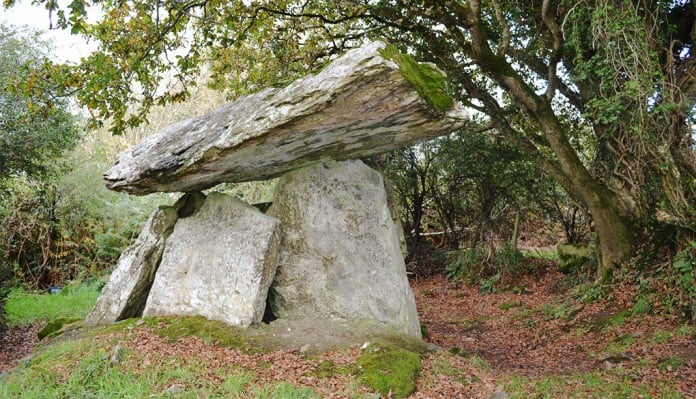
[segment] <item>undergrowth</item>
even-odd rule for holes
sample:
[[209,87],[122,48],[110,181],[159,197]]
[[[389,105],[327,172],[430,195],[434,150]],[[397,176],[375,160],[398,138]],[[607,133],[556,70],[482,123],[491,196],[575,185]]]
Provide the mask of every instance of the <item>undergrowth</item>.
[[533,272],[536,266],[534,260],[528,258],[514,246],[505,245],[499,248],[486,251],[483,247],[474,247],[455,253],[454,258],[445,271],[445,275],[448,279],[455,280],[464,279],[471,283],[479,284],[481,293],[494,293],[500,288],[508,288],[513,286],[515,281],[519,276]]

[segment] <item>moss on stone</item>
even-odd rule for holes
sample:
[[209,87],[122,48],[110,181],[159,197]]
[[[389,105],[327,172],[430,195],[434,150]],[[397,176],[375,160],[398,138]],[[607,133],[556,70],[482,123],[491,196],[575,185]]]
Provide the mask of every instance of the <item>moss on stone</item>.
[[556,246],[559,260],[558,265],[560,271],[564,273],[570,273],[591,264],[596,257],[592,247],[584,245],[560,244]]
[[37,334],[40,341],[46,338],[50,338],[59,335],[65,326],[83,320],[79,318],[58,318],[46,324]]
[[432,64],[417,62],[411,55],[400,53],[396,47],[392,45],[387,45],[380,53],[384,58],[393,61],[397,64],[402,75],[408,82],[412,84],[421,97],[431,106],[436,113],[442,114],[453,106],[454,102],[453,98],[446,93],[445,88],[445,84],[446,76]]
[[238,327],[232,326],[220,321],[212,320],[207,319],[201,316],[193,316],[191,317],[163,317],[157,318],[157,326],[153,328],[153,332],[161,337],[173,342],[181,338],[190,337],[199,337],[208,342],[214,342],[223,347],[228,347],[242,350],[248,352],[260,351],[252,346],[245,329]]
[[421,365],[421,360],[418,354],[396,346],[387,344],[373,344],[365,348],[357,361],[358,371],[358,377],[361,382],[383,395],[398,398],[405,398],[416,390],[416,382]]

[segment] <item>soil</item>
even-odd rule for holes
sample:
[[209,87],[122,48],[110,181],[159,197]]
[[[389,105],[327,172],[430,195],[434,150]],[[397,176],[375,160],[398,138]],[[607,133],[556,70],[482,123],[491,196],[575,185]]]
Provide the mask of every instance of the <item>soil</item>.
[[30,356],[39,341],[37,334],[41,327],[39,324],[29,326],[0,330],[0,373],[5,372],[19,363],[23,359]]

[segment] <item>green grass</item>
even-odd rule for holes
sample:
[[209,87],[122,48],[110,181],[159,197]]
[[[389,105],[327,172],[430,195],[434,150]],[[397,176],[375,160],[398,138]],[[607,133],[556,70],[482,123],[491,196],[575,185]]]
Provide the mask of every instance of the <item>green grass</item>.
[[11,371],[0,379],[0,397],[5,398],[172,398],[257,398],[280,399],[314,399],[319,397],[312,389],[305,387],[295,387],[286,382],[275,384],[255,384],[256,377],[250,373],[226,370],[207,370],[196,363],[173,357],[159,364],[136,371],[125,366],[129,353],[125,351],[119,364],[109,363],[109,351],[94,340],[84,339],[75,341],[66,341],[50,345],[28,362]]
[[60,318],[85,318],[93,307],[103,285],[103,281],[98,280],[91,283],[85,283],[73,282],[67,285],[63,290],[56,294],[29,292],[22,289],[15,289],[10,292],[5,307],[8,325],[9,327],[25,326],[38,321],[54,320]]
[[644,384],[633,381],[630,375],[624,375],[619,372],[615,374],[603,374],[599,372],[591,372],[569,375],[562,375],[535,379],[514,375],[505,377],[504,388],[511,398],[564,398],[569,397],[581,399],[599,398],[614,399],[636,398],[640,397],[674,399],[683,397],[676,388],[663,383],[655,384]]
[[523,306],[523,302],[519,300],[512,300],[514,301],[510,301],[502,302],[498,307],[502,310],[508,310],[514,308],[521,307]]
[[609,355],[614,356],[619,355],[624,352],[628,350],[634,342],[634,337],[630,334],[624,334],[613,341],[607,345],[607,347],[603,350]]
[[658,329],[653,332],[651,341],[655,344],[664,344],[670,341],[672,337],[672,332]]

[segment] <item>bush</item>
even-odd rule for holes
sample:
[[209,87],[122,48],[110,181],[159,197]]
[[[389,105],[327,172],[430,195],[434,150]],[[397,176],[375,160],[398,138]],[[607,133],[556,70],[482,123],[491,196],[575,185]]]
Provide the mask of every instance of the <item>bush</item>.
[[696,320],[696,262],[696,241],[692,240],[688,245],[680,247],[672,248],[665,245],[659,246],[659,251],[646,251],[640,254],[634,262],[635,268],[624,270],[620,278],[627,284],[637,284],[638,290],[633,310],[636,314],[653,312],[668,315],[672,315],[684,320]]
[[513,276],[518,276],[527,272],[527,263],[524,256],[515,246],[509,244],[508,243],[494,252],[492,260],[497,270],[498,271],[503,274],[507,274]]
[[449,264],[446,270],[445,275],[448,279],[457,280],[464,278],[470,281],[476,280],[484,274],[483,267],[486,263],[485,254],[483,250],[479,247],[472,247],[464,251],[455,252],[456,256],[453,262]]
[[455,280],[466,278],[469,283],[480,283],[480,290],[484,293],[493,293],[498,285],[509,286],[520,276],[532,272],[533,263],[528,261],[523,254],[511,245],[507,244],[497,249],[488,251],[480,247],[473,247],[461,252],[456,252],[456,256],[446,269],[445,275],[448,279]]
[[4,330],[6,326],[6,320],[4,308],[6,299],[10,291],[8,282],[12,279],[12,270],[6,262],[0,262],[0,331]]
[[4,207],[0,215],[0,257],[12,265],[4,265],[21,285],[29,289],[41,289],[83,276],[98,277],[114,264],[120,254],[135,238],[153,204],[147,202],[147,206],[136,206],[130,201],[114,201],[105,206],[98,190],[106,190],[95,184],[91,190],[75,190],[62,181],[60,187],[54,184],[16,180],[5,198]]

